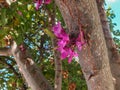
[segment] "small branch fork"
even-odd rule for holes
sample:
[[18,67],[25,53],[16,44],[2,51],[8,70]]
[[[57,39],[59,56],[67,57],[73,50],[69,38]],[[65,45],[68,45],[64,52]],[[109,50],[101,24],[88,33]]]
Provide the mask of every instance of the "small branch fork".
[[[20,73],[22,74],[26,81],[29,87],[31,87],[32,90],[53,90],[53,89],[50,85],[49,83],[44,76],[41,71],[40,68],[38,68],[36,64],[35,64],[33,60],[28,53],[26,49],[26,51],[19,50],[21,49],[19,48],[14,40],[12,40],[10,41],[10,45],[11,46],[7,47],[0,48],[0,56],[13,56],[18,66]],[[10,65],[9,65],[10,67],[12,66]]]

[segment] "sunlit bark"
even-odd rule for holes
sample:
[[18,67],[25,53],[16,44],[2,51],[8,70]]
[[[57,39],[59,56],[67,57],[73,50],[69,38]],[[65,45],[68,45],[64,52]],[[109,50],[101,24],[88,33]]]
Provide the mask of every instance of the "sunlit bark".
[[104,1],[102,1],[96,0],[99,12],[100,17],[103,30],[105,38],[108,51],[109,58],[110,62],[111,71],[114,78],[115,86],[116,84],[115,88],[116,90],[120,90],[120,76],[119,78],[120,74],[120,64],[119,66],[120,62],[120,55],[113,40],[110,30],[109,23],[106,16],[103,4],[104,4]]
[[43,75],[40,69],[41,68],[38,68],[30,56],[27,51],[21,51],[18,47],[15,41],[11,41],[11,46],[8,48],[1,48],[0,51],[0,55],[8,56],[10,55],[14,56],[14,58],[16,62],[21,74],[22,74],[26,81],[29,87],[31,87],[32,90],[53,90],[53,89]]
[[81,29],[81,25],[83,30],[84,28],[85,38],[86,36],[85,40],[87,40],[87,44],[83,46],[83,47],[82,51],[78,51],[79,55],[80,63],[83,72],[88,86],[88,90],[114,90],[114,86],[111,72],[110,68],[108,55],[105,41],[103,32],[102,27],[99,16],[96,1],[94,0],[72,0],[74,1],[68,0],[56,0],[56,4],[57,4],[61,12],[63,17],[66,24],[69,29],[69,33],[71,34],[71,33],[75,35],[73,36],[77,36],[79,33],[77,32]]

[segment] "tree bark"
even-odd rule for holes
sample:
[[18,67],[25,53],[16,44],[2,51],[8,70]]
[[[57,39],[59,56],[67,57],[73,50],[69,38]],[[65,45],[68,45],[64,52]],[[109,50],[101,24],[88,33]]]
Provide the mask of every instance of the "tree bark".
[[16,41],[13,41],[10,48],[0,48],[0,55],[4,55],[5,56],[9,55],[13,55],[17,64],[21,74],[22,74],[26,81],[29,87],[31,87],[32,90],[53,90],[53,89],[45,78],[41,72],[40,68],[38,68],[30,56],[27,51],[22,51],[20,50],[15,42]]
[[[60,58],[60,53],[56,50],[54,50],[54,55],[55,69],[55,77],[54,90],[61,90],[62,88],[62,60]],[[55,37],[52,41],[53,45],[53,47],[56,47],[57,45],[57,41]]]
[[[55,71],[54,87],[54,90],[61,90],[62,88],[62,61],[60,57],[60,54],[58,50],[55,49],[53,49],[57,47],[57,38],[56,37],[52,38],[54,37],[51,38],[53,50],[54,59]],[[51,24],[49,28],[50,31],[55,24],[56,12],[56,5],[54,1],[53,2],[52,1],[53,5],[52,11],[48,10],[47,11],[47,12],[49,16],[49,18],[51,18],[50,22]]]
[[84,26],[84,31],[87,43],[87,44],[83,46],[82,51],[78,51],[79,55],[80,63],[83,72],[88,86],[88,90],[114,90],[114,86],[111,72],[109,62],[108,54],[104,37],[103,31],[98,12],[97,5],[95,0],[59,0],[55,0],[61,12],[63,17],[66,24],[69,29],[69,33],[71,34],[71,33],[75,35],[73,36],[77,36],[78,35],[82,25],[83,28]]
[[120,64],[119,66],[120,62],[120,56],[118,50],[117,51],[116,46],[113,40],[112,36],[110,32],[109,24],[106,16],[103,4],[104,4],[104,1],[102,1],[96,0],[99,12],[99,14],[101,21],[102,26],[105,38],[108,51],[109,58],[110,62],[110,66],[112,74],[115,79],[115,88],[116,90],[120,90]]

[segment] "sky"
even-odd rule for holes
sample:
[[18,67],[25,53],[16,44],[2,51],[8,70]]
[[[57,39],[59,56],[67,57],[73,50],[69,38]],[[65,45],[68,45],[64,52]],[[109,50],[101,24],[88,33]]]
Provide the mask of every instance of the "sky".
[[120,31],[120,0],[105,0],[108,8],[110,6],[114,12],[116,16],[113,20],[113,22],[117,24],[117,26],[115,26],[115,30],[119,29]]

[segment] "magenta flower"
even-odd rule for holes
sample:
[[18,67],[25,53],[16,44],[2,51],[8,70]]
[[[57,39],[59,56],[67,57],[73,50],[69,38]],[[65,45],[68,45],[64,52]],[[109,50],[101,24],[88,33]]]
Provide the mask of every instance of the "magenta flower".
[[60,22],[58,22],[55,26],[54,25],[52,29],[54,33],[57,38],[62,39],[68,41],[69,41],[69,37],[61,26]]
[[36,10],[38,10],[42,3],[42,0],[37,0],[36,5]]
[[78,41],[77,40],[76,45],[79,51],[82,49],[82,43]]
[[66,33],[63,28],[61,31],[61,33],[59,37],[64,40],[69,42],[69,35],[67,34]]
[[27,51],[26,50],[25,46],[22,44],[19,46],[19,49],[23,52]]
[[51,0],[44,0],[45,5],[46,4],[50,4]]
[[55,26],[54,25],[52,29],[56,37],[60,37],[59,36],[61,33],[62,28],[60,22],[58,22]]
[[22,16],[22,12],[20,11],[16,12],[21,16]]
[[58,47],[63,48],[66,46],[67,42],[68,41],[62,40],[58,40],[57,45],[58,43]]
[[[36,9],[37,11],[43,2],[43,0],[37,0],[36,5]],[[44,4],[50,4],[51,0],[44,0]]]
[[69,52],[68,63],[72,63],[71,62],[73,58],[73,57],[77,57],[78,55],[76,52],[71,49],[69,49]]
[[79,52],[82,48],[82,47],[86,42],[84,39],[84,35],[83,31],[80,31],[80,33],[77,39],[76,40],[76,47],[77,45]]
[[[58,43],[57,41],[58,46],[58,50],[59,50],[61,55],[61,59],[69,58],[68,59],[68,63],[72,63],[71,62],[73,58],[74,57],[78,56],[76,52],[73,51],[75,50],[72,50],[70,46],[67,45],[70,44],[69,36],[61,26],[60,22],[58,22],[54,27],[53,25],[53,30],[52,30],[57,38],[58,38]],[[78,37],[78,39],[79,39],[79,38]]]
[[67,58],[69,53],[68,52],[67,48],[63,49],[65,48],[58,48],[59,52],[60,50],[61,55],[61,59],[63,59]]
[[75,52],[75,51],[68,47],[63,48],[59,49],[61,48],[57,49],[60,51],[61,55],[61,59],[69,58],[68,59],[68,63],[72,63],[71,62],[74,56],[75,57],[79,55]]

